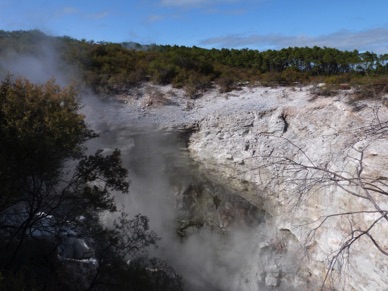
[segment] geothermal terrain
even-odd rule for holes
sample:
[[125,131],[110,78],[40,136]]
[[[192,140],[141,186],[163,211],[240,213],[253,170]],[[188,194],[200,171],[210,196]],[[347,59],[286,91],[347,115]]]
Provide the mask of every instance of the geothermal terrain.
[[333,288],[339,290],[384,290],[388,283],[387,257],[384,253],[388,247],[386,222],[388,165],[387,127],[388,111],[383,100],[368,100],[358,101],[353,98],[353,90],[339,90],[327,98],[319,94],[325,85],[285,87],[273,88],[247,85],[228,93],[220,93],[215,87],[196,99],[187,98],[184,91],[167,86],[143,85],[106,100],[85,96],[83,111],[89,124],[102,134],[97,146],[110,150],[116,147],[121,148],[124,161],[130,170],[131,186],[130,195],[115,197],[121,206],[131,213],[142,213],[149,216],[152,227],[162,238],[154,254],[166,260],[184,277],[190,290],[316,290]]

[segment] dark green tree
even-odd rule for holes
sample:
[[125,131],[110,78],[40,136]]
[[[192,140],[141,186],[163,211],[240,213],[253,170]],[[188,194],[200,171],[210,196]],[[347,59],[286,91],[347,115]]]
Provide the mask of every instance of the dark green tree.
[[[0,83],[0,271],[1,276],[0,287],[8,290],[19,289],[32,290],[57,289],[107,289],[100,286],[115,286],[115,290],[120,290],[126,279],[130,277],[134,266],[126,264],[127,260],[145,256],[147,246],[155,245],[158,239],[155,233],[150,231],[147,218],[140,215],[131,218],[117,211],[111,192],[114,191],[127,193],[129,185],[126,169],[121,166],[120,151],[116,149],[107,155],[102,149],[91,155],[85,153],[84,142],[98,136],[85,125],[84,116],[78,113],[80,105],[77,99],[77,92],[70,88],[61,88],[52,81],[41,85],[35,85],[23,79],[14,79],[9,76]],[[70,271],[66,245],[73,240],[80,240],[93,250],[93,257],[96,261],[95,268],[81,279]],[[99,217],[102,212],[110,212],[116,219],[114,224],[108,227],[101,223]],[[116,271],[110,271],[113,267]]]

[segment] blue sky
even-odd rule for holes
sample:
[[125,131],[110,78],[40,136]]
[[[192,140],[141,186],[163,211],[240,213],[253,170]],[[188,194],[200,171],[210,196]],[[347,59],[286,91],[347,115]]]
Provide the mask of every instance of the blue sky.
[[295,46],[324,46],[347,50],[372,51],[378,53],[388,53],[388,0],[216,0],[47,0],[0,0],[0,30],[20,30],[39,29],[48,34],[56,36],[66,35],[79,39],[118,42],[134,41],[143,44],[171,44],[209,48],[247,48],[263,50]]

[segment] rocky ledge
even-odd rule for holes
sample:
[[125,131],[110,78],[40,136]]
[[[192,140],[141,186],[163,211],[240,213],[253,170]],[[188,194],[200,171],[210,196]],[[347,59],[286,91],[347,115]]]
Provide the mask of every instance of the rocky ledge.
[[[336,97],[316,97],[306,88],[298,90],[288,88],[277,91],[253,91],[250,101],[254,98],[255,105],[249,107],[244,101],[244,96],[235,97],[236,103],[241,106],[226,107],[209,114],[198,123],[198,131],[191,136],[189,148],[192,157],[210,177],[232,188],[252,204],[265,210],[270,215],[266,227],[271,228],[264,240],[259,233],[257,248],[241,277],[240,289],[255,290],[260,287],[260,282],[272,287],[281,287],[284,282],[300,290],[334,289],[339,290],[383,290],[388,284],[387,268],[388,258],[387,198],[388,162],[388,109],[378,101],[350,101],[347,91],[339,92]],[[272,248],[272,256],[265,257],[267,248]]]
[[356,101],[351,98],[351,90],[343,90],[331,97],[318,97],[313,87],[281,88],[247,87],[223,95],[214,90],[195,100],[188,100],[182,91],[166,87],[143,87],[120,98],[126,112],[124,121],[143,125],[152,124],[171,129],[191,129],[188,147],[191,158],[198,163],[202,171],[208,177],[239,194],[250,203],[267,213],[267,218],[256,231],[257,235],[250,257],[235,287],[240,290],[256,290],[263,287],[283,289],[293,287],[297,290],[382,290],[388,286],[388,230],[387,225],[388,197],[388,110],[382,101],[370,100]]

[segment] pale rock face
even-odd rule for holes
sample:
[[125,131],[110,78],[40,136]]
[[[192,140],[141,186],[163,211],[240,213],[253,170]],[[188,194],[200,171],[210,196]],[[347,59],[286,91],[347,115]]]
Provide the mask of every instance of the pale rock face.
[[[254,205],[266,211],[271,218],[268,223],[273,235],[264,239],[258,234],[256,253],[252,254],[251,260],[241,272],[239,290],[256,290],[262,285],[281,289],[283,285],[293,286],[298,290],[318,290],[324,281],[332,256],[350,236],[351,232],[359,229],[366,230],[381,215],[370,201],[349,194],[346,189],[365,196],[360,187],[350,187],[343,183],[337,184],[330,179],[330,175],[313,174],[314,170],[296,172],[297,165],[293,167],[280,162],[284,156],[297,163],[318,166],[340,174],[346,178],[356,177],[361,156],[363,164],[362,178],[383,180],[388,178],[388,135],[369,131],[370,125],[378,123],[375,107],[379,106],[378,116],[383,123],[388,117],[387,108],[369,100],[358,110],[342,100],[344,96],[334,98],[319,98],[309,101],[305,93],[293,96],[289,102],[269,100],[270,105],[252,109],[244,107],[226,111],[220,110],[208,115],[199,122],[198,131],[192,134],[189,145],[190,155],[210,177],[239,192],[241,196]],[[340,290],[384,290],[388,284],[388,257],[379,252],[369,237],[365,235],[351,245],[349,253],[345,252],[333,266],[333,273],[325,280],[325,288],[334,288]],[[388,250],[388,222],[382,218],[374,227],[370,233],[383,249]],[[381,210],[388,210],[388,199],[382,195],[373,195]],[[358,211],[369,211],[365,213],[333,216],[323,221],[324,216]],[[318,176],[327,183],[317,183]],[[266,103],[261,98],[256,102]],[[380,185],[385,192],[385,186]]]

